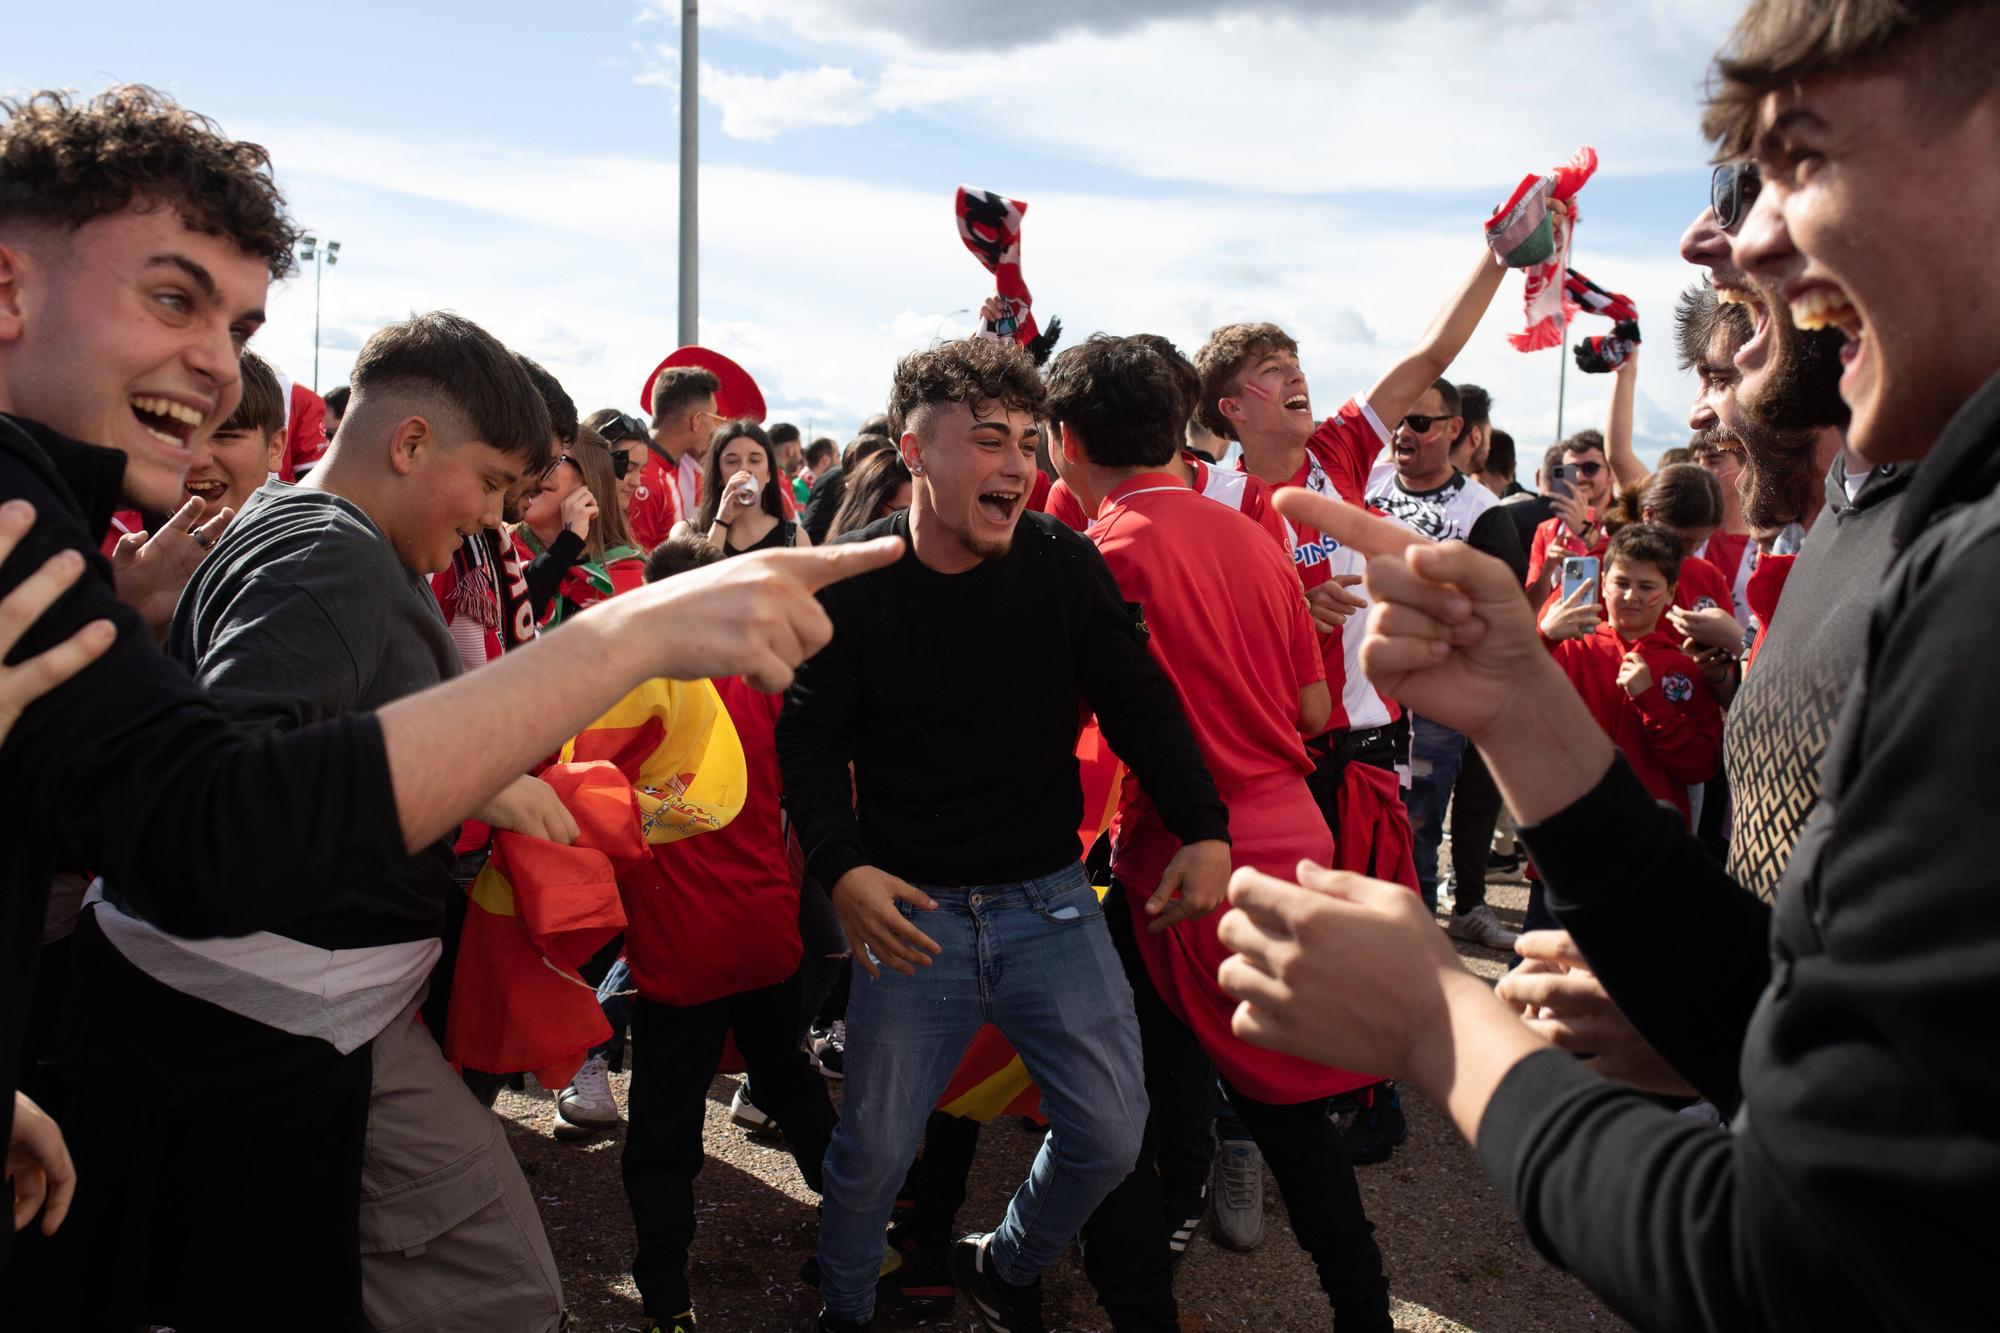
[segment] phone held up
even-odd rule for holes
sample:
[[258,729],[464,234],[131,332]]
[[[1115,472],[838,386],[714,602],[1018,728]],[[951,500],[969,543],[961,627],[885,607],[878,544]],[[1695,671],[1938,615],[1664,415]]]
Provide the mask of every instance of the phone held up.
[[1561,598],[1567,602],[1579,587],[1589,587],[1589,595],[1577,604],[1584,604],[1596,600],[1599,574],[1599,559],[1591,556],[1565,557],[1562,562],[1561,573]]
[[1553,469],[1549,478],[1547,488],[1551,495],[1559,495],[1572,500],[1577,499],[1576,480],[1576,472],[1573,464],[1557,464]]

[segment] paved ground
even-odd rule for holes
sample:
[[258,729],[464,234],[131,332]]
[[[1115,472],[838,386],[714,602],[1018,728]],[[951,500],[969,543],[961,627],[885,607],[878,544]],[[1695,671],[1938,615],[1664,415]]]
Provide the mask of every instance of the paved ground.
[[[1410,1138],[1387,1165],[1359,1168],[1359,1179],[1389,1265],[1398,1329],[1423,1331],[1622,1330],[1627,1327],[1570,1277],[1545,1265],[1486,1181],[1475,1157],[1434,1105],[1406,1091]],[[735,1082],[719,1077],[710,1092],[707,1165],[697,1184],[699,1223],[691,1275],[703,1328],[725,1333],[761,1333],[810,1328],[818,1302],[795,1278],[815,1239],[812,1200],[783,1151],[757,1144],[727,1122],[727,1107]],[[615,1138],[580,1146],[554,1142],[547,1133],[554,1113],[547,1092],[504,1093],[498,1109],[510,1122],[510,1137],[540,1201],[578,1333],[639,1330],[641,1309],[627,1273],[632,1229],[619,1180]],[[1276,1190],[1267,1180],[1268,1240],[1252,1255],[1237,1255],[1198,1236],[1176,1280],[1186,1329],[1304,1330],[1328,1328],[1331,1318],[1307,1260],[1292,1241]],[[968,1229],[993,1224],[1033,1155],[1037,1139],[1005,1121],[985,1133],[961,1221]],[[1099,1330],[1107,1327],[1073,1256],[1048,1274],[1047,1313],[1052,1330]],[[1518,927],[1526,892],[1520,885],[1495,885],[1488,897],[1504,920]],[[962,1304],[955,1317],[878,1323],[885,1328],[975,1329]],[[1491,978],[1504,969],[1504,956],[1462,946],[1469,967]],[[626,1078],[613,1076],[622,1100]]]

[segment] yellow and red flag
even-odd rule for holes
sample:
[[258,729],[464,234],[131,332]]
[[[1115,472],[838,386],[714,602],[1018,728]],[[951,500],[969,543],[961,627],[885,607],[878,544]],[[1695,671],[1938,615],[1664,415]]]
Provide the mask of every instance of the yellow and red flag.
[[545,1088],[565,1087],[591,1048],[610,1035],[593,990],[577,969],[626,926],[615,864],[650,857],[649,844],[668,843],[725,826],[743,806],[747,780],[741,744],[722,702],[710,682],[647,681],[565,746],[560,761],[542,774],[577,820],[581,835],[572,847],[507,832],[496,833],[490,861],[472,886],[454,979],[444,1051],[455,1064],[496,1073],[533,1072]]

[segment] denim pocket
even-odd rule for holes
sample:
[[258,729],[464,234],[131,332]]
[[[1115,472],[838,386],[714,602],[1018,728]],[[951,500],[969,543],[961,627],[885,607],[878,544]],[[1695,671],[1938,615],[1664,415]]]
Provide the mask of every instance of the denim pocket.
[[1036,913],[1044,920],[1052,924],[1065,925],[1102,918],[1103,914],[1102,902],[1096,891],[1083,877],[1079,876],[1073,886],[1056,888],[1039,892],[1031,891],[1029,896]]

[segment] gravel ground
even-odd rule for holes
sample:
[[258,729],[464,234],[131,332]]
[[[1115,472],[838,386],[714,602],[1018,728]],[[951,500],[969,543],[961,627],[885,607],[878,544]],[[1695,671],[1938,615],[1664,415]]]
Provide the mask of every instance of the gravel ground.
[[[1415,1331],[1620,1330],[1627,1328],[1575,1280],[1540,1260],[1487,1181],[1475,1157],[1437,1107],[1412,1090],[1402,1093],[1411,1136],[1389,1163],[1357,1170],[1390,1272],[1396,1328]],[[727,1108],[736,1081],[719,1077],[709,1091],[706,1166],[696,1185],[699,1225],[690,1272],[703,1328],[726,1333],[762,1333],[811,1328],[818,1301],[795,1276],[815,1243],[813,1200],[784,1152],[752,1140],[728,1122]],[[614,1136],[578,1146],[552,1140],[553,1099],[531,1083],[528,1093],[503,1093],[497,1109],[509,1122],[509,1138],[538,1197],[577,1333],[640,1330],[641,1309],[627,1270],[632,1240]],[[1292,1242],[1276,1186],[1266,1178],[1267,1240],[1255,1253],[1240,1256],[1197,1236],[1176,1278],[1186,1329],[1306,1330],[1328,1328],[1331,1319],[1307,1258]],[[961,1224],[969,1230],[995,1223],[1039,1142],[1015,1122],[997,1122],[984,1134]],[[1051,1330],[1101,1330],[1108,1327],[1072,1254],[1047,1275],[1046,1310]],[[1488,898],[1504,921],[1518,928],[1525,887],[1491,884]],[[977,1329],[962,1303],[953,1316],[922,1320],[877,1319],[883,1328]],[[1504,971],[1506,956],[1461,945],[1467,965],[1490,980]],[[627,1076],[613,1076],[622,1103]]]

